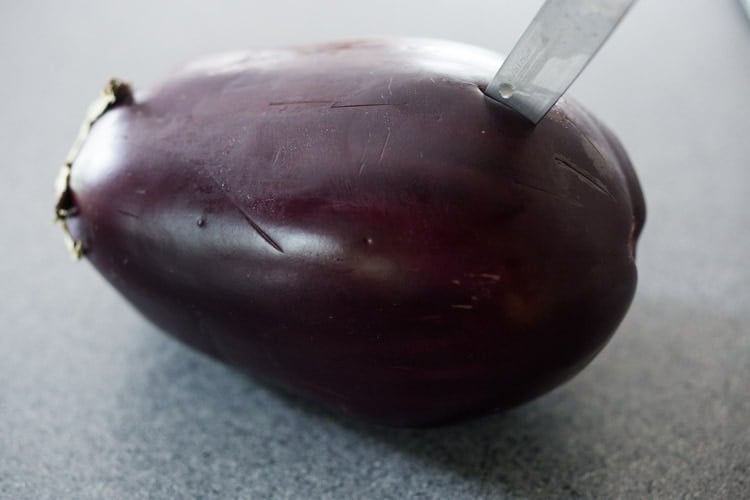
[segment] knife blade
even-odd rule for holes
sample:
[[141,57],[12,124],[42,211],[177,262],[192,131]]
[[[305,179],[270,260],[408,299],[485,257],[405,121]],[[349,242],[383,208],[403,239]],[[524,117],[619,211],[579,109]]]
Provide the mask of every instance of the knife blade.
[[487,96],[517,111],[533,123],[537,124],[570,86],[605,42],[636,0],[547,0],[543,5],[510,53],[485,91]]

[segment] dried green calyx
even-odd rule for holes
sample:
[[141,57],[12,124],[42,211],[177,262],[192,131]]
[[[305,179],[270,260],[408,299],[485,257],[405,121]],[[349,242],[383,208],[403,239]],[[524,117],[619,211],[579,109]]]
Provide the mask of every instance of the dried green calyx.
[[56,198],[55,211],[55,221],[61,222],[65,237],[66,244],[75,259],[80,259],[84,252],[83,244],[72,237],[65,219],[76,215],[77,211],[69,184],[72,166],[94,123],[110,109],[122,105],[131,105],[134,101],[131,86],[117,79],[113,79],[108,82],[99,98],[90,105],[78,135],[63,164],[55,183]]

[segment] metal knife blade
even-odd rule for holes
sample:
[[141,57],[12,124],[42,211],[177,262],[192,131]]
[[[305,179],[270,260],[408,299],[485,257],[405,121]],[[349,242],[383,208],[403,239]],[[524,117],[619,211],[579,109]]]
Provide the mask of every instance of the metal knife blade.
[[485,91],[486,95],[513,108],[536,125],[579,75],[617,26],[635,0],[547,0],[514,47]]

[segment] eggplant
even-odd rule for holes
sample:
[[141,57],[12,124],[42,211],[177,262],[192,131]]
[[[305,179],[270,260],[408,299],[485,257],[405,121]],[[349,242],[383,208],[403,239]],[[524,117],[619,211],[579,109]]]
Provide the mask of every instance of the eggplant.
[[228,54],[196,61],[153,89],[137,93],[121,81],[112,81],[94,108],[62,172],[56,209],[76,255],[85,256],[114,288],[154,324],[190,346],[281,388],[338,411],[385,425],[412,426],[440,424],[505,409],[543,394],[578,373],[606,344],[627,311],[636,287],[635,245],[645,218],[644,199],[631,163],[615,136],[572,99],[561,99],[536,127],[482,93],[502,60],[496,53],[463,44],[422,39],[368,39],[304,47]]

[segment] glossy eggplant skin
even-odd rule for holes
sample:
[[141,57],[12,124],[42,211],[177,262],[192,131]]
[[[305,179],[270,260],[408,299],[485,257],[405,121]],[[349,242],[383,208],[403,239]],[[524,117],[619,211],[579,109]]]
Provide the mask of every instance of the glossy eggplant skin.
[[644,201],[631,164],[614,135],[571,100],[561,101],[534,127],[481,92],[502,61],[499,55],[466,45],[430,40],[386,39],[227,55],[194,63],[163,84],[105,112],[93,126],[71,166],[66,225],[88,259],[119,292],[156,325],[191,346],[281,387],[335,409],[383,424],[405,426],[438,424],[507,408],[540,395],[576,374],[600,351],[625,315],[636,286],[635,242],[645,219]]

